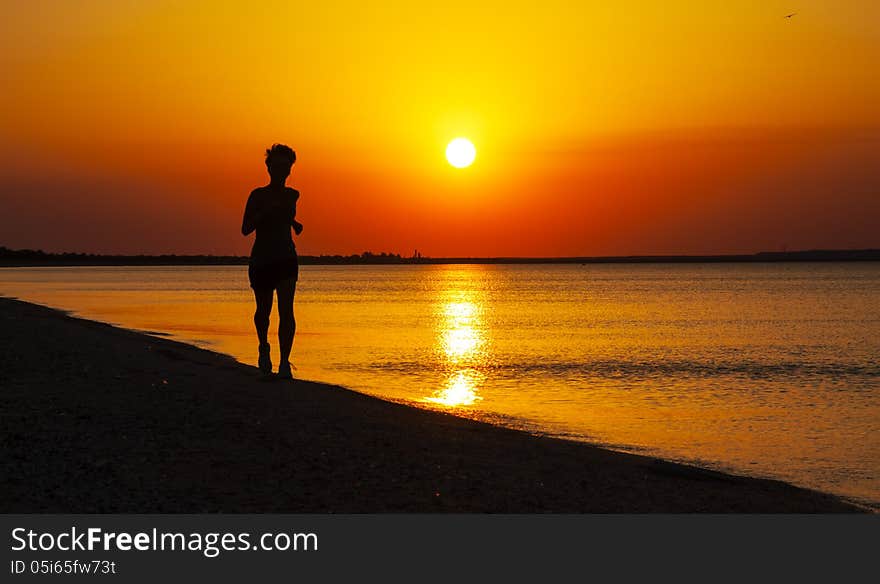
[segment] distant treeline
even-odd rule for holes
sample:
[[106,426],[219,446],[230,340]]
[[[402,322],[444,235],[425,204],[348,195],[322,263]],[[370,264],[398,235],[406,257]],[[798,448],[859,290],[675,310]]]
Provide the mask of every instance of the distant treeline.
[[[164,254],[160,255],[113,255],[64,252],[66,253],[48,253],[41,250],[14,250],[0,246],[0,265],[180,265],[229,265],[248,264],[249,256],[193,255]],[[405,258],[398,254],[364,252],[348,256],[336,255],[325,255],[317,256],[299,255],[300,264],[390,264],[417,263],[420,258]]]
[[[415,264],[524,264],[557,263],[591,264],[606,263],[713,263],[736,262],[806,262],[829,261],[880,261],[880,249],[858,250],[815,250],[768,252],[734,255],[668,255],[536,258],[503,257],[487,258],[434,258],[417,255],[413,257],[404,257],[399,254],[366,252],[347,256],[340,255],[298,256],[302,265]],[[103,255],[79,253],[48,253],[41,250],[14,250],[0,246],[0,266],[80,265],[239,265],[248,263],[248,256],[184,255],[167,254],[161,255]]]

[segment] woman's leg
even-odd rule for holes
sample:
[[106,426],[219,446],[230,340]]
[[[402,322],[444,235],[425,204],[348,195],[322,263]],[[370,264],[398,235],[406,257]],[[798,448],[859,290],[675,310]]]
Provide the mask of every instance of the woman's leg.
[[268,331],[270,320],[270,314],[272,309],[274,292],[270,287],[269,289],[253,289],[256,303],[256,309],[253,318],[260,346],[268,344]]
[[278,331],[280,352],[280,363],[282,366],[289,361],[289,357],[293,344],[296,326],[293,309],[293,305],[296,286],[296,279],[291,278],[279,282],[277,287],[278,301],[279,327]]

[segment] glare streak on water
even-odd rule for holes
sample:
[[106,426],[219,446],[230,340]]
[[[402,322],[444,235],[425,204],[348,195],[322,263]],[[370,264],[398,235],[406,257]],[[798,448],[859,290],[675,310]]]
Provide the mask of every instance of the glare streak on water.
[[[301,377],[341,384],[374,395],[543,433],[585,440],[744,473],[769,476],[874,502],[880,501],[880,312],[880,265],[874,263],[826,264],[303,266],[296,299],[297,335],[293,358]],[[81,315],[136,329],[158,332],[232,355],[246,363],[255,364],[256,349],[251,320],[253,306],[244,266],[0,268],[0,293],[69,310]]]

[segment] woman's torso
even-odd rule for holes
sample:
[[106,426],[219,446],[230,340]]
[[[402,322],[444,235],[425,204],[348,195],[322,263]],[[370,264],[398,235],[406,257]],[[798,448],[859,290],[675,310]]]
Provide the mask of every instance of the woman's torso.
[[255,265],[261,265],[296,257],[296,251],[291,232],[291,223],[296,213],[296,202],[298,194],[295,190],[285,186],[284,191],[264,187],[254,192],[253,196],[259,197],[256,203],[260,209],[266,209],[267,213],[256,226],[254,243],[251,251],[250,264]]

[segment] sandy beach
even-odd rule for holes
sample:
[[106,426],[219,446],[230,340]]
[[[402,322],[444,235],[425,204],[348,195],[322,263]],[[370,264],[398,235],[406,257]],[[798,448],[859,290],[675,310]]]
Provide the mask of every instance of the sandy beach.
[[69,316],[53,309],[0,297],[0,417],[0,511],[7,513],[193,513],[552,512],[765,512],[802,513],[855,512],[861,509],[836,497],[775,481],[735,476],[553,438],[547,438],[381,400],[332,385],[301,381],[261,381],[256,370],[224,355],[161,338]]

